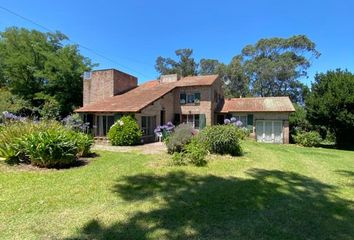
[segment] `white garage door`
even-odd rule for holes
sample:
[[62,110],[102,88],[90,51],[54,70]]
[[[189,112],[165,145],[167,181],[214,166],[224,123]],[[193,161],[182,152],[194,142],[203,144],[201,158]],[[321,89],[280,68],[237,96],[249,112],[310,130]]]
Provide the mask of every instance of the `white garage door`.
[[282,128],[283,130],[282,121],[272,120],[257,120],[256,123],[256,134],[257,140],[258,142],[275,143],[283,143],[283,135]]

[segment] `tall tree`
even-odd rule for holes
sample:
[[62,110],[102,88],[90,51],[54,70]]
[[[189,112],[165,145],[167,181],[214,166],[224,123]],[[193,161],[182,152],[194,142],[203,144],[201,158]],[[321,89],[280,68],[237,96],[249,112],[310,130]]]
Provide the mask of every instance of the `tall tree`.
[[288,38],[276,38],[262,39],[253,45],[247,45],[242,51],[243,64],[245,72],[250,79],[251,89],[253,94],[259,96],[278,96],[289,95],[294,102],[303,103],[307,88],[305,85],[300,82],[300,78],[307,76],[307,70],[310,66],[312,57],[318,58],[321,54],[315,49],[315,44],[310,39],[303,35],[298,35]]
[[[80,54],[77,46],[73,45],[63,45],[69,39],[63,34],[59,32],[53,33],[44,33],[34,30],[12,27],[0,33],[0,85],[10,90],[12,94],[15,94],[28,101],[35,107],[40,107],[45,105],[45,101],[50,99],[51,103],[55,101],[59,102],[61,115],[65,115],[72,111],[73,108],[82,104],[82,79],[81,75],[84,71],[88,71],[94,66],[89,59]],[[38,96],[47,96],[39,99]]]
[[204,58],[200,60],[199,67],[199,75],[206,75],[217,74],[221,67],[222,63],[221,64],[218,60],[212,59],[206,59]]
[[178,61],[176,61],[171,58],[166,58],[159,56],[156,61],[155,68],[161,75],[170,74],[174,74],[174,73],[178,74],[183,77],[197,75],[197,71],[198,65],[192,56],[194,50],[186,48],[188,49],[179,49],[175,51],[175,53],[178,59]]
[[326,127],[333,131],[336,137],[337,145],[344,147],[349,147],[354,148],[354,143],[353,139],[354,133],[354,74],[343,70],[338,69],[335,71],[329,71],[326,73],[317,74],[315,77],[315,81],[312,85],[311,92],[306,100],[306,109],[308,118],[312,124]]
[[242,64],[242,57],[240,56],[235,56],[230,63],[230,64],[224,66],[223,71],[219,74],[224,77],[223,78],[225,83],[225,93],[227,97],[238,97],[242,96],[244,97],[249,95],[250,94],[249,89],[249,79],[245,72],[244,68]]

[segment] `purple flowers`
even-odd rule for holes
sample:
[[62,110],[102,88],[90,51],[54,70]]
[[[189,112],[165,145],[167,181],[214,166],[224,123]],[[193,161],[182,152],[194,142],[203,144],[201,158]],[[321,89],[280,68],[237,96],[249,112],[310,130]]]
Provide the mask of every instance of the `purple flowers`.
[[22,122],[27,120],[27,118],[19,116],[16,115],[6,111],[1,114],[3,114],[3,118],[6,120],[18,121],[22,121]]
[[232,122],[228,119],[224,119],[224,124],[230,124]]
[[62,123],[67,127],[71,128],[71,129],[80,131],[85,132],[89,129],[89,123],[84,123],[81,118],[78,114],[72,114],[74,115],[69,115],[62,120]]
[[235,126],[240,128],[241,126],[242,128],[243,124],[240,120],[238,120],[234,117],[229,118],[231,119],[224,119],[224,124],[231,124]]
[[172,132],[173,131],[175,127],[172,122],[168,122],[167,124],[160,126],[156,127],[156,129],[154,131],[155,134],[164,132],[164,131],[168,132]]

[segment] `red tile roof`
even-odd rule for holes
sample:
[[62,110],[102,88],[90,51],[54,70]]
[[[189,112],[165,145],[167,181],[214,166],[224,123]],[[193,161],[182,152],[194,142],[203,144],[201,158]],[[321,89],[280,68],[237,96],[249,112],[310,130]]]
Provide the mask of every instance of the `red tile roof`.
[[83,107],[76,110],[76,112],[139,112],[139,111],[160,98],[172,90],[177,87],[194,86],[205,86],[212,85],[218,77],[218,75],[209,75],[205,76],[199,76],[187,77],[183,78],[176,82],[166,83],[162,83],[160,84],[159,80],[153,80],[145,83],[123,94],[107,98],[99,102],[89,104]]
[[258,97],[254,98],[236,98],[226,99],[220,111],[221,113],[236,112],[291,112],[295,111],[294,107],[289,97]]

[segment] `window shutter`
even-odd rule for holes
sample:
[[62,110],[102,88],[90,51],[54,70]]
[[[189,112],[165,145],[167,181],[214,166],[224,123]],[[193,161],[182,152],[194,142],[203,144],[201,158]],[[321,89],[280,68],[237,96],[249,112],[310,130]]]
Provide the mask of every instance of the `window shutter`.
[[248,127],[247,125],[248,128],[251,132],[252,134],[253,130],[253,114],[248,114],[247,117],[247,123]]
[[205,114],[200,114],[199,117],[199,122],[200,120],[199,125],[199,129],[201,129],[205,128],[206,124],[206,118]]
[[249,125],[253,126],[253,114],[248,114],[247,117],[247,125]]
[[174,125],[176,125],[180,124],[180,114],[175,114],[174,117]]
[[201,97],[200,93],[196,93],[194,94],[195,98],[196,99],[200,100],[200,95]]
[[187,99],[186,98],[186,94],[184,93],[180,93],[180,104],[185,104]]

